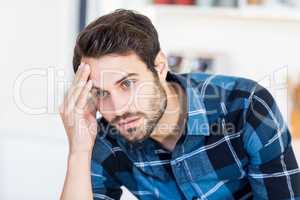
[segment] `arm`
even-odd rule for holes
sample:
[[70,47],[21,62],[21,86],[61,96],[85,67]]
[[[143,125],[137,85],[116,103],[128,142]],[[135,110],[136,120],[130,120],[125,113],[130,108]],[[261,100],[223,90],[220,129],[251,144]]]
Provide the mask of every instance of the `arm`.
[[291,144],[291,135],[275,102],[274,99],[266,89],[259,85],[257,85],[250,98],[250,103],[245,116],[244,137],[243,135],[244,146],[249,156],[248,177],[253,191],[254,199],[292,199],[300,198],[300,173],[294,154]]
[[[94,103],[87,97],[92,86],[91,81],[86,82],[90,73],[90,69],[87,64],[85,67],[80,67],[70,88],[64,99],[64,101],[60,109],[60,113],[67,135],[69,143],[69,151],[67,171],[63,189],[60,199],[63,200],[92,200],[94,195],[94,199],[104,199],[108,200],[115,199],[119,199],[122,193],[120,186],[114,179],[114,178],[104,171],[101,165],[93,161],[92,157],[94,146],[95,146],[97,150],[100,144],[95,143],[97,132],[96,108]],[[98,157],[103,155],[104,151],[97,151]]]
[[69,156],[68,164],[68,168],[63,190],[61,200],[66,199],[77,199],[84,200],[82,199],[90,200],[94,199],[95,200],[105,199],[106,200],[119,200],[122,194],[121,185],[111,176],[107,173],[101,165],[96,162],[92,160],[90,154],[81,153],[83,154],[75,154]]
[[90,173],[91,159],[92,151],[97,132],[96,109],[94,104],[88,97],[92,84],[91,80],[88,81],[88,77],[90,73],[90,69],[88,65],[83,65],[81,64],[73,82],[64,99],[63,103],[60,107],[60,113],[67,136],[68,137],[69,147],[68,166],[63,189],[60,200],[92,200],[92,191]]
[[83,153],[85,152],[81,153],[78,153],[70,154],[68,160],[68,165],[66,177],[65,179],[63,191],[60,199],[63,200],[77,200],[75,199],[81,200],[85,199],[86,200],[91,200],[93,199],[91,183],[90,169],[91,161],[91,155],[88,153]]

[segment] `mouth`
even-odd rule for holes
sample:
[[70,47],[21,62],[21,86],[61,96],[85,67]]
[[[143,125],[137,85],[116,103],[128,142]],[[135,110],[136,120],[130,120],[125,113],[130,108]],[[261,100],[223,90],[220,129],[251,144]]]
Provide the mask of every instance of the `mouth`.
[[118,124],[119,127],[124,128],[129,128],[133,127],[137,125],[141,118],[142,117],[130,117],[123,120],[120,120]]

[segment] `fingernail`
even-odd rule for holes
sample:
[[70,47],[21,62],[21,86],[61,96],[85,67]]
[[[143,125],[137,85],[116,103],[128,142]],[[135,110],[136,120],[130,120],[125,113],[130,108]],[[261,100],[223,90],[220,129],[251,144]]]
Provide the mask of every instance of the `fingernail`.
[[80,69],[84,67],[83,66],[86,64],[82,63],[81,63],[78,68]]
[[88,65],[86,64],[85,63],[82,67],[82,70],[85,71],[88,69]]

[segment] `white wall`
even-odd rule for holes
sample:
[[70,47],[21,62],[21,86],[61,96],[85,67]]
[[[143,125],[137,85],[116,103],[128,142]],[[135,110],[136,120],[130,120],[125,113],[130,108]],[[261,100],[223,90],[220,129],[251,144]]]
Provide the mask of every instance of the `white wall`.
[[[0,0],[0,15],[1,32],[0,43],[0,64],[2,71],[0,88],[1,92],[0,133],[0,199],[7,200],[26,199],[30,200],[39,199],[57,199],[62,186],[65,173],[67,148],[65,133],[55,108],[55,102],[48,98],[54,95],[55,91],[48,90],[47,83],[47,74],[71,67],[70,57],[72,52],[71,44],[74,39],[76,24],[75,12],[76,1],[71,0],[67,1],[53,0],[49,1],[31,0],[24,1],[20,0],[12,0],[8,1]],[[29,106],[47,108],[42,113],[34,115],[29,113]],[[28,76],[32,69],[37,69],[40,75]],[[14,88],[17,80],[21,81],[20,88]],[[16,102],[15,94],[20,94],[20,99]]]
[[[1,27],[0,48],[2,76],[0,87],[1,92],[0,133],[0,200],[15,200],[19,199],[30,200],[49,200],[58,199],[62,188],[66,170],[68,147],[67,141],[62,123],[57,111],[58,106],[62,100],[63,94],[73,76],[71,60],[77,32],[77,12],[78,0],[53,0],[49,1],[31,0],[24,1],[20,0],[12,0],[8,1],[0,0],[0,21]],[[125,189],[122,199],[131,199],[130,195]]]
[[[209,52],[218,55],[222,54],[228,58],[218,69],[218,72],[252,78],[257,80],[287,65],[289,71],[289,75],[294,76],[298,73],[300,78],[300,62],[299,58],[300,44],[300,14],[293,15],[294,19],[288,19],[292,18],[288,11],[282,13],[282,17],[279,11],[275,10],[270,12],[258,12],[250,9],[245,12],[228,9],[210,10],[185,7],[172,8],[172,6],[153,6],[148,9],[144,9],[152,19],[158,30],[163,49],[168,52],[177,51],[185,53],[202,53]],[[295,14],[300,11],[294,11]],[[267,13],[263,15],[260,13]]]

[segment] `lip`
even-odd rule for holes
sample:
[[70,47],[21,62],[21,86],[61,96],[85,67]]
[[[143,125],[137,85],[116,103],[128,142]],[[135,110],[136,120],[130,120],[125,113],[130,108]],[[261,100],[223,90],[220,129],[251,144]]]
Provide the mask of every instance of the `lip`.
[[121,121],[117,124],[121,127],[124,127],[125,126],[129,128],[130,127],[135,125],[139,120],[140,119],[142,118],[140,117],[129,117],[131,118],[127,118],[124,120],[119,120]]

